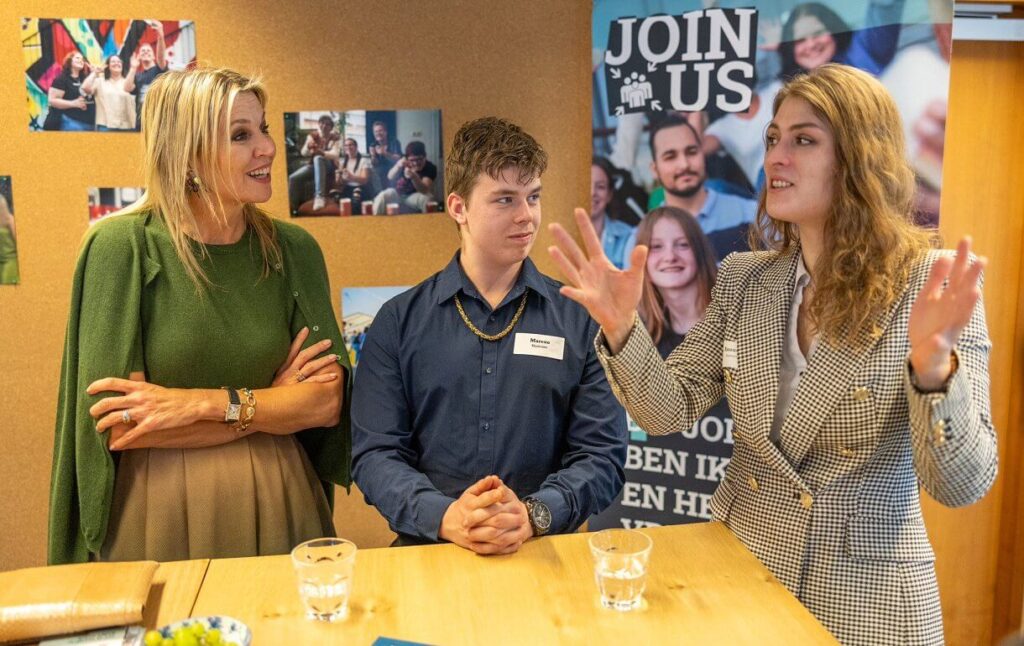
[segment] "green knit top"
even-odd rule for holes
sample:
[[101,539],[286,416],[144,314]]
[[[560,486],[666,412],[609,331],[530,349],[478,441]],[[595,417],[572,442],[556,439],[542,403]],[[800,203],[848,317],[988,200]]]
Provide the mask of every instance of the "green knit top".
[[200,297],[175,252],[167,229],[159,218],[145,214],[110,217],[95,225],[86,235],[74,276],[59,391],[51,487],[48,560],[51,564],[86,561],[104,545],[113,490],[115,462],[107,448],[107,434],[98,434],[87,409],[109,393],[90,397],[84,390],[94,380],[110,376],[127,378],[130,372],[145,369],[147,380],[168,387],[211,388],[222,386],[266,388],[286,356],[292,337],[305,325],[311,330],[305,346],[330,338],[346,373],[345,405],[337,427],[306,430],[296,434],[332,500],[333,484],[350,485],[349,402],[351,375],[335,317],[322,253],[313,238],[298,226],[274,220],[284,263],[264,279],[258,243],[249,231],[233,245],[208,245],[203,267],[211,281]]

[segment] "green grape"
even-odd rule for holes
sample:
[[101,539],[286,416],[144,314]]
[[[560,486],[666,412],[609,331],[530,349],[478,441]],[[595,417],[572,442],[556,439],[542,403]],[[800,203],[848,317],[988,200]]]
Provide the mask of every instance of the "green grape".
[[207,646],[219,646],[222,644],[221,637],[221,631],[218,629],[210,629],[206,634],[206,642]]
[[205,632],[205,626],[200,622],[196,622],[190,626],[190,631],[191,629],[192,634],[198,637],[202,636]]
[[163,639],[162,635],[158,631],[152,630],[146,633],[144,639],[145,646],[161,646]]
[[182,629],[176,632],[174,642],[176,646],[199,646],[199,640],[189,629]]

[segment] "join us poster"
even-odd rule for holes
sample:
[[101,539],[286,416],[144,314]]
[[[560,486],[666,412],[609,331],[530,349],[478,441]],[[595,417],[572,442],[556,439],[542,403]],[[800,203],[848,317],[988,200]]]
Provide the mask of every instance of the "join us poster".
[[[915,219],[921,227],[938,226],[951,48],[951,0],[892,0],[800,2],[789,0],[595,0],[592,17],[592,118],[591,219],[612,262],[624,267],[635,243],[649,246],[640,316],[665,357],[681,342],[690,326],[702,317],[719,262],[731,252],[748,250],[747,232],[757,213],[757,199],[764,183],[764,133],[772,118],[774,97],[788,79],[831,62],[851,65],[876,76],[892,95],[902,117],[908,160],[916,175]],[[609,509],[591,519],[590,528],[636,527],[710,520],[709,501],[728,464],[732,449],[732,418],[724,400],[691,427],[663,437],[648,436],[631,421],[624,491]]]

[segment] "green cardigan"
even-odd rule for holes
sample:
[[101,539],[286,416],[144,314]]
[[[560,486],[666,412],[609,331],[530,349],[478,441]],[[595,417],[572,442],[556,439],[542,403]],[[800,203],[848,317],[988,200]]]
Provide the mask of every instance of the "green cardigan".
[[[113,493],[115,464],[107,445],[109,434],[98,434],[88,408],[107,395],[88,395],[85,388],[100,377],[129,377],[139,323],[143,289],[162,271],[154,255],[154,235],[167,234],[160,220],[149,214],[114,216],[95,225],[85,237],[74,275],[70,310],[61,370],[52,469],[49,517],[48,562],[52,564],[88,561],[104,544]],[[311,330],[305,346],[330,338],[346,373],[346,392],[340,422],[336,427],[308,429],[297,434],[327,492],[329,502],[333,499],[333,484],[350,486],[351,441],[349,419],[351,372],[333,309],[326,268],[320,248],[311,235],[297,225],[275,220],[285,273],[297,303]]]

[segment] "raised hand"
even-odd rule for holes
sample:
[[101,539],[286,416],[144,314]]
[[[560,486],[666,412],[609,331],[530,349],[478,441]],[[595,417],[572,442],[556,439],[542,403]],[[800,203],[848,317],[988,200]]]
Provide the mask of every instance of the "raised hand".
[[927,281],[917,296],[910,313],[908,332],[911,349],[910,359],[918,385],[927,390],[936,390],[942,387],[952,371],[951,353],[962,331],[968,323],[981,294],[978,280],[988,260],[982,257],[972,264],[969,260],[971,240],[967,236],[958,243],[955,260],[945,256],[937,259],[931,268]]
[[332,344],[331,339],[325,339],[303,350],[302,345],[308,336],[309,331],[305,326],[296,336],[290,347],[288,356],[276,372],[272,387],[296,384],[301,382],[312,383],[322,383],[332,381],[338,377],[336,372],[325,371],[324,369],[336,363],[338,358],[336,354],[330,354],[317,358],[316,357],[330,348]]
[[598,324],[602,326],[608,345],[613,353],[617,353],[625,343],[632,328],[636,309],[641,297],[644,271],[648,250],[646,246],[637,245],[631,253],[629,270],[618,270],[604,253],[599,239],[585,209],[576,208],[575,218],[586,249],[586,254],[560,224],[548,225],[555,238],[556,246],[549,247],[548,251],[564,273],[569,284],[561,288],[560,292],[565,296],[583,305]]

